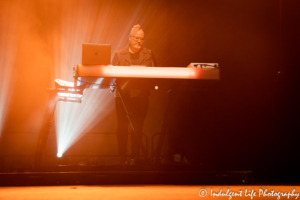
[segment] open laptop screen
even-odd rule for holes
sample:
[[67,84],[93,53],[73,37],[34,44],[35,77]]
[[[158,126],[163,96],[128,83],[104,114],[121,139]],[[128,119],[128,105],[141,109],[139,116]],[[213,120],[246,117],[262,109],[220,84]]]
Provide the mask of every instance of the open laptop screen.
[[111,55],[111,45],[109,44],[82,44],[82,64],[85,65],[110,65]]

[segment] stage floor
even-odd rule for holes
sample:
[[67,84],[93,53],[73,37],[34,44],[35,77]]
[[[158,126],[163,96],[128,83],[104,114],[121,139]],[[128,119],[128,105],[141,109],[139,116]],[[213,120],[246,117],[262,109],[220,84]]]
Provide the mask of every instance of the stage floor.
[[248,200],[261,198],[265,200],[286,199],[298,199],[300,195],[300,186],[258,185],[257,186],[251,185],[220,186],[206,185],[195,185],[191,186],[187,185],[135,185],[127,186],[121,185],[109,186],[105,185],[99,186],[69,185],[71,186],[37,186],[31,187],[27,186],[19,187],[0,187],[0,199],[11,200],[27,199],[34,200],[38,199],[40,200],[53,199],[57,200],[68,199],[77,200],[75,199],[102,200],[148,200],[153,199],[164,200],[168,199],[173,200],[214,199],[222,200],[235,199],[248,199]]
[[140,200],[155,199],[199,199],[199,191],[203,186],[172,186],[168,185],[152,186],[145,185],[129,186],[79,186],[46,186],[24,187],[0,187],[0,199],[10,200],[8,199],[17,200],[21,200],[28,199],[32,200],[41,199],[53,199],[57,200],[64,199],[82,199],[97,200],[102,199],[108,200],[113,199],[132,200],[136,199]]

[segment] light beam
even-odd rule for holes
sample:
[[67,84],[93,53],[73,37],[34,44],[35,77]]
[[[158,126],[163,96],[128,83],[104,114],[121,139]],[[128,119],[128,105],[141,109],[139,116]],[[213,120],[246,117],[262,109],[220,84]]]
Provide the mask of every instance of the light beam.
[[17,12],[17,6],[12,3],[5,1],[0,3],[0,64],[0,137],[2,132],[3,126],[5,122],[6,117],[9,106],[13,88],[13,71],[15,62],[16,42],[15,44],[16,39],[17,29],[18,24],[17,23],[17,19],[15,15]]
[[[55,13],[57,20],[61,21],[61,24],[53,30],[53,39],[54,71],[52,79],[60,79],[68,81],[73,81],[73,74],[72,67],[81,63],[81,49],[83,43],[87,43],[112,44],[112,57],[116,50],[123,48],[128,45],[128,37],[132,27],[136,24],[144,25],[148,23],[148,19],[144,14],[148,12],[148,8],[152,1],[134,1],[129,3],[126,1],[112,1],[62,1],[57,5],[61,6],[60,11]],[[114,97],[108,90],[87,90],[84,95],[83,100],[81,104],[59,102],[57,108],[55,116],[58,152],[61,156],[75,142],[96,123],[106,116],[114,107],[113,103]],[[166,10],[162,6],[155,14],[162,16],[161,11]],[[158,35],[166,37],[166,33],[161,31]],[[165,43],[165,40],[160,41]]]

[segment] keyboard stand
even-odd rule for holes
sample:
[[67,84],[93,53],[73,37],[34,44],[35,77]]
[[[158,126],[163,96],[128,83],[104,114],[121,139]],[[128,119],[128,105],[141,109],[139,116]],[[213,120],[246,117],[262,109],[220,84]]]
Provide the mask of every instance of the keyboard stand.
[[[143,144],[141,139],[140,141],[138,137],[139,135],[140,134],[142,137],[142,133],[139,133],[137,132],[135,128],[136,126],[136,124],[135,124],[137,120],[135,120],[135,116],[133,115],[128,103],[123,96],[122,92],[118,92],[118,89],[117,91],[119,95],[125,110],[130,124],[132,128],[133,134],[135,138],[138,143],[139,148],[141,149],[147,163],[148,159],[148,154],[147,150],[146,150],[144,145]],[[116,89],[118,88],[116,85]]]

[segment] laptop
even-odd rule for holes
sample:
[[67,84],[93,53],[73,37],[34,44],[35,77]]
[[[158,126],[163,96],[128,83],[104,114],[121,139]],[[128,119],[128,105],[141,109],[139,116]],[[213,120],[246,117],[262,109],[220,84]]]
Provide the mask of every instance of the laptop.
[[82,64],[85,65],[110,65],[111,57],[111,45],[109,44],[82,44]]

